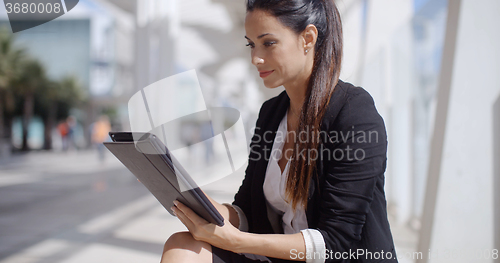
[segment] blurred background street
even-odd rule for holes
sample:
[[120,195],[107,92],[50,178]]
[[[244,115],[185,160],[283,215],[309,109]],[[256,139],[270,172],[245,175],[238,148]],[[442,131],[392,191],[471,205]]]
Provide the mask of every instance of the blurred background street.
[[[231,134],[232,138],[250,140],[259,109],[263,102],[283,91],[283,87],[267,90],[250,60],[250,53],[244,36],[245,0],[80,0],[77,5],[65,14],[49,22],[20,32],[12,33],[5,6],[0,4],[0,263],[152,262],[159,262],[163,244],[170,234],[186,229],[177,219],[169,215],[144,187],[101,143],[109,140],[108,131],[131,131],[129,100],[143,89],[168,77],[195,69],[201,92],[195,93],[185,88],[184,93],[158,98],[166,108],[174,104],[181,111],[191,108],[226,107],[238,110],[244,129]],[[500,30],[500,0],[337,0],[343,21],[344,49],[341,79],[366,89],[373,97],[378,111],[384,119],[388,135],[388,157],[385,187],[390,222],[400,262],[496,262],[494,249],[500,249],[500,89]],[[217,146],[210,143],[191,145],[197,135],[192,123],[186,122],[177,127],[186,146],[177,157],[202,167],[216,159]],[[245,163],[230,175],[201,188],[219,202],[231,202],[244,176]],[[427,256],[429,251],[471,252],[474,257]],[[212,165],[206,169],[210,173],[224,170],[222,166]]]

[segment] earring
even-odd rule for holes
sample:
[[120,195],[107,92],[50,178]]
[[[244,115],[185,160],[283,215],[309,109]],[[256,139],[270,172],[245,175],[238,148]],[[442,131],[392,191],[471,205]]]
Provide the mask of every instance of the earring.
[[305,52],[308,53],[308,50],[306,48]]

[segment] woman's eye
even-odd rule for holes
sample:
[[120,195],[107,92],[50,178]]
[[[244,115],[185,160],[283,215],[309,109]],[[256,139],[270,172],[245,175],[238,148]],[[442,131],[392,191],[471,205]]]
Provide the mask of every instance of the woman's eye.
[[[263,45],[267,47],[271,46],[277,42],[272,41],[274,42],[265,42]],[[252,43],[249,43],[245,45],[248,46],[252,48],[256,47],[254,46],[256,45]]]

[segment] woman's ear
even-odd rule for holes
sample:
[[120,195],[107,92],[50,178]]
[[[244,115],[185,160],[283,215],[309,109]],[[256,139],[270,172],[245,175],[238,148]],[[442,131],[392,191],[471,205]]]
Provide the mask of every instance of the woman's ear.
[[313,24],[309,24],[304,30],[301,35],[304,45],[304,50],[312,51],[315,45],[317,40],[318,32],[317,28]]

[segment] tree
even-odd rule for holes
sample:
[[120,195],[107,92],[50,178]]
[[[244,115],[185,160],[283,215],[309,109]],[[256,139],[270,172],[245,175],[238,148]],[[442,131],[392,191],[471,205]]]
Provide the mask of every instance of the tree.
[[35,92],[44,85],[48,85],[49,81],[46,76],[44,68],[41,63],[36,60],[30,59],[26,59],[22,61],[20,74],[14,79],[12,87],[15,89],[14,92],[23,98],[23,102],[22,135],[22,146],[21,150],[25,151],[29,150],[28,144],[27,144],[29,124],[33,115],[34,111]]
[[5,113],[9,111],[13,111],[15,107],[14,102],[14,91],[12,87],[14,80],[18,78],[21,71],[22,62],[26,56],[25,50],[20,48],[15,47],[13,35],[4,30],[0,30],[0,140],[4,138],[5,134]]

